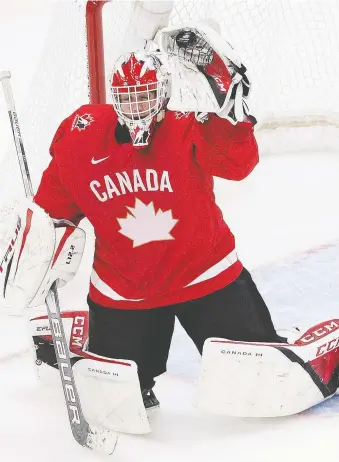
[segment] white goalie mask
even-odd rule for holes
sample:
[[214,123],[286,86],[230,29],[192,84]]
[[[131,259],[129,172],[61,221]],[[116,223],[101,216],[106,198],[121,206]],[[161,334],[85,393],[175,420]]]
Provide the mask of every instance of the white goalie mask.
[[169,98],[170,88],[170,76],[165,69],[158,57],[153,53],[148,53],[141,51],[122,56],[118,59],[114,67],[111,80],[111,91],[113,102],[113,106],[120,119],[127,127],[130,133],[133,145],[137,147],[144,147],[148,145],[156,121],[162,119],[161,111],[163,111]]

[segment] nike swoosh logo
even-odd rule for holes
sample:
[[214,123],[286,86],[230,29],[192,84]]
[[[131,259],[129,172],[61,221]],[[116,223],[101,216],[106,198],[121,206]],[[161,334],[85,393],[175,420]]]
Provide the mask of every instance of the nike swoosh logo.
[[94,165],[99,163],[109,158],[109,156],[107,156],[107,157],[99,159],[95,159],[93,158],[91,159],[91,163]]

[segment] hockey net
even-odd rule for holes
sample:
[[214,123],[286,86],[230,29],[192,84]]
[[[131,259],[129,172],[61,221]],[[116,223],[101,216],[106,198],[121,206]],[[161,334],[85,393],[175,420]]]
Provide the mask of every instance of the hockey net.
[[[176,0],[170,18],[170,24],[179,24],[187,20],[202,20],[212,18],[219,22],[223,35],[235,48],[246,65],[252,82],[250,104],[251,112],[258,118],[257,135],[262,153],[294,150],[335,149],[338,135],[339,115],[337,110],[339,70],[339,60],[335,58],[339,45],[339,9],[335,0]],[[89,102],[89,90],[101,85],[88,71],[88,48],[86,40],[88,33],[88,2],[67,0],[54,2],[50,30],[26,102],[19,115],[27,155],[35,189],[39,181],[43,170],[49,162],[48,148],[54,133],[61,120],[81,105]],[[123,51],[131,39],[130,24],[136,2],[132,0],[119,1],[113,0],[102,3],[102,32],[99,24],[92,47],[95,54],[102,38],[104,53],[104,83],[108,81],[113,62]],[[13,147],[6,154],[2,162],[1,171],[6,171],[5,192],[2,197],[10,198],[13,184],[21,181]],[[107,102],[111,101],[107,91]]]

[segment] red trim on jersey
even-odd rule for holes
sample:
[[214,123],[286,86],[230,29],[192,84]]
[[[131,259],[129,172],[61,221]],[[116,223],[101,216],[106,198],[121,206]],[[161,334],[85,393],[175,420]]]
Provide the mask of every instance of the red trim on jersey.
[[243,268],[242,263],[238,260],[227,269],[213,278],[207,280],[181,289],[171,293],[166,293],[138,301],[119,301],[110,299],[97,290],[91,283],[89,295],[90,299],[95,303],[110,308],[114,308],[130,310],[143,309],[150,309],[179,303],[203,297],[223,288],[235,280],[240,274]]

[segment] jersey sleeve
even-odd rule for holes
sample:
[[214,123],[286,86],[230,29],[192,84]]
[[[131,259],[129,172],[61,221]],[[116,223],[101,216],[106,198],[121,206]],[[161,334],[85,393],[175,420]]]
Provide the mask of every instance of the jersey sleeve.
[[34,197],[34,202],[44,209],[52,218],[61,219],[66,219],[77,225],[84,216],[84,215],[70,196],[60,180],[57,163],[54,157],[54,149],[58,142],[62,137],[65,129],[69,123],[69,119],[66,119],[59,127],[53,139],[50,149],[50,153],[52,157],[50,164],[44,172],[36,194]]
[[211,175],[231,180],[242,180],[253,170],[259,160],[257,143],[255,139],[252,122],[250,120],[233,125],[228,121],[210,113],[208,122],[202,123],[195,121],[193,128],[193,140],[195,147],[195,152],[196,160],[202,170]]

